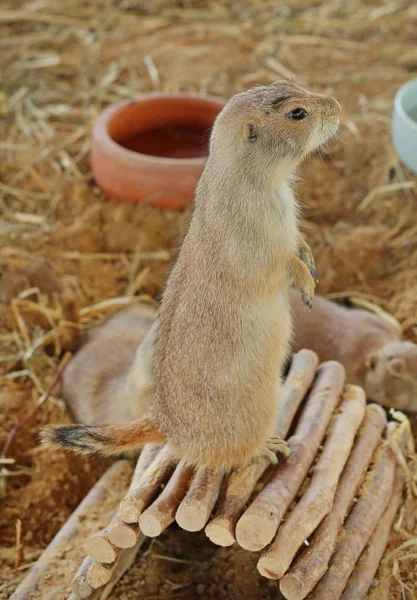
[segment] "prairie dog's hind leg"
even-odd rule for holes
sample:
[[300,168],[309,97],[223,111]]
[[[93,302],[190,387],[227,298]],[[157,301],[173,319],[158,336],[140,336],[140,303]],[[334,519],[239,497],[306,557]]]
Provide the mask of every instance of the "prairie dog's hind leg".
[[290,260],[289,271],[293,287],[301,291],[304,303],[311,309],[315,290],[315,282],[306,264],[295,254],[293,254]]

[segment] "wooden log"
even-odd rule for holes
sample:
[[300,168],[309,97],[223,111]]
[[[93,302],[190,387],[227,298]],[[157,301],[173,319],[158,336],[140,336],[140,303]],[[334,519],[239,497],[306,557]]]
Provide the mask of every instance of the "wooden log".
[[87,581],[87,573],[90,567],[93,562],[93,560],[90,556],[86,556],[74,576],[72,580],[71,587],[73,594],[78,598],[85,599],[90,597],[94,591],[92,587]]
[[323,519],[331,511],[338,481],[351,451],[355,436],[364,416],[366,400],[365,393],[359,386],[346,386],[340,410],[331,423],[323,449],[315,466],[309,486],[300,500],[278,531],[276,538],[270,547],[262,556],[258,562],[258,569],[263,576],[277,580],[282,577],[287,570],[297,552],[314,531]]
[[306,395],[316,375],[319,360],[317,354],[311,350],[303,349],[293,356],[291,367],[283,384],[275,421],[275,435],[285,439],[290,429],[297,411]]
[[[96,560],[100,562],[110,563],[115,561],[119,553],[117,549],[124,548],[133,547],[138,539],[139,533],[139,528],[137,524],[128,524],[123,522],[118,509],[109,524],[101,531],[89,537],[86,541],[86,551]],[[148,444],[143,449],[137,462],[128,493],[131,490],[136,489],[143,474],[154,460],[160,449],[160,446],[155,444]]]
[[176,520],[179,526],[188,531],[200,531],[206,524],[218,498],[223,477],[223,473],[216,472],[203,468],[199,468],[196,472],[189,489],[185,497],[180,504],[176,513]]
[[208,538],[214,543],[224,547],[231,546],[235,541],[235,527],[244,507],[250,498],[257,482],[262,475],[271,464],[267,457],[258,457],[242,470],[236,472],[232,472],[226,485],[226,489],[221,494],[218,507],[214,516],[206,526],[205,531]]
[[11,600],[24,600],[34,597],[36,591],[39,587],[39,583],[42,577],[52,565],[56,563],[58,555],[62,552],[63,548],[68,548],[69,541],[79,533],[79,524],[85,520],[89,515],[98,513],[106,496],[112,492],[120,478],[126,476],[126,472],[132,472],[133,468],[131,462],[126,460],[119,460],[110,467],[93,487],[79,505],[43,553],[34,566],[31,571],[11,596]]
[[107,533],[109,542],[121,549],[133,547],[138,539],[140,532],[138,524],[134,523],[125,523],[121,518],[119,512],[116,519],[109,525]]
[[86,577],[87,583],[94,589],[100,588],[107,584],[110,580],[115,566],[115,564],[106,564],[93,560],[88,569]]
[[120,548],[116,547],[109,541],[106,530],[103,530],[87,538],[84,545],[87,553],[95,560],[104,563],[113,563],[116,559],[120,552]]
[[100,600],[106,600],[111,593],[114,587],[120,579],[131,566],[133,563],[139,550],[146,538],[144,535],[140,535],[135,545],[131,548],[124,549],[120,554],[114,565],[110,581],[105,586],[101,593]]
[[108,531],[114,521],[115,523],[117,516],[117,510],[114,514],[110,524],[100,531],[88,537],[84,544],[86,552],[95,560],[108,563],[114,562],[118,554],[117,548],[112,544],[108,537]]
[[[91,591],[88,596],[80,596],[78,592],[80,590],[74,585],[75,577],[72,585],[73,591],[67,600],[79,600],[79,598],[88,598],[88,600],[106,600],[116,584],[133,562],[138,552],[146,537],[141,534],[133,547],[122,550],[115,562],[111,565],[104,565],[103,573],[101,573],[99,568],[96,572],[94,566],[92,574],[89,572],[96,563],[88,556],[84,561],[78,572],[79,573],[83,572],[84,581],[89,587]],[[95,589],[86,581],[86,577],[89,573],[92,582],[96,585],[101,581],[106,581],[106,584],[100,586]]]
[[120,504],[119,512],[122,520],[128,523],[137,523],[142,512],[158,493],[161,484],[165,483],[172,473],[175,467],[175,463],[166,445],[158,453],[155,459],[143,474],[139,464],[136,470],[134,480],[127,494]]
[[261,550],[272,541],[287,510],[301,486],[313,462],[333,413],[340,400],[345,377],[345,370],[340,364],[332,361],[319,365],[318,373],[294,434],[288,441],[291,453],[276,470],[274,475],[240,518],[236,527],[236,538],[239,544],[244,548],[251,551]]
[[343,522],[369,466],[376,447],[381,440],[382,433],[386,426],[386,413],[379,405],[371,404],[366,407],[365,417],[357,436],[351,453],[338,485],[332,510],[320,524],[308,546],[300,553],[291,566],[288,572],[280,581],[280,588],[283,595],[287,600],[303,600],[314,587],[326,570],[337,541],[338,535]]
[[166,486],[159,496],[142,514],[139,519],[139,525],[143,534],[150,537],[155,537],[161,534],[175,519],[175,514],[179,505],[183,499],[189,488],[190,482],[194,472],[193,468],[180,462]]
[[367,544],[389,501],[392,491],[396,463],[396,459],[393,451],[387,444],[383,444],[377,450],[373,467],[368,473],[361,490],[361,495],[348,516],[345,523],[342,536],[337,545],[328,569],[309,596],[309,600],[339,600],[342,593],[361,553]]
[[342,595],[341,600],[365,600],[374,577],[385,550],[394,520],[398,510],[402,502],[404,483],[404,479],[401,470],[397,468],[397,472],[392,493],[387,507],[371,537],[368,546],[363,552],[352,573]]
[[[256,459],[244,469],[231,473],[218,505],[215,515],[205,528],[205,532],[211,541],[222,546],[231,546],[235,541],[235,526],[258,481],[270,464],[264,456]],[[275,435],[285,439],[298,409],[313,381],[318,363],[318,356],[310,350],[302,350],[293,357],[290,370],[283,385],[280,402],[277,412],[276,420]]]

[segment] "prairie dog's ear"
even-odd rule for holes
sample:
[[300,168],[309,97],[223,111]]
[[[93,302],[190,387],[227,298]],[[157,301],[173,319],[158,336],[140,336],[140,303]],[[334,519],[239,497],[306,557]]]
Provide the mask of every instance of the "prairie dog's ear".
[[244,124],[244,137],[246,141],[250,141],[253,142],[257,139],[258,133],[258,128],[255,123],[251,122],[248,122]]

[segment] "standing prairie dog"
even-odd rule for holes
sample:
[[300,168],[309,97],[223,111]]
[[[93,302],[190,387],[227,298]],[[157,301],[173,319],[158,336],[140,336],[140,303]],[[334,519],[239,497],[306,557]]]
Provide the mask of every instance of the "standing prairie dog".
[[281,370],[289,351],[291,320],[288,294],[291,286],[300,290],[305,303],[311,307],[315,284],[310,254],[300,238],[297,203],[291,190],[292,174],[308,155],[335,135],[339,122],[340,105],[334,98],[306,91],[291,82],[283,81],[235,94],[217,117],[211,135],[209,157],[197,188],[194,211],[180,253],[168,279],[160,307],[159,318],[152,327],[146,343],[153,346],[152,364],[155,387],[154,400],[145,417],[125,425],[101,426],[65,425],[44,431],[44,441],[87,453],[98,452],[109,455],[137,448],[147,442],[167,442],[173,455],[189,464],[225,471],[243,466],[256,456],[264,454],[275,458],[269,448],[286,450],[282,440],[271,438],[281,382]]

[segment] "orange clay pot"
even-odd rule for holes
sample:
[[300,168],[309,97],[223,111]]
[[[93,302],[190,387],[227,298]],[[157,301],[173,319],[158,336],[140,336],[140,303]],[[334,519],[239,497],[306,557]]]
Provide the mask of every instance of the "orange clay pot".
[[160,94],[151,94],[132,101],[124,101],[103,111],[94,128],[90,159],[93,173],[97,183],[106,194],[120,200],[130,202],[147,202],[160,207],[180,210],[192,202],[196,184],[204,166],[207,155],[210,130],[217,115],[227,102],[219,97],[187,94],[166,95]]

